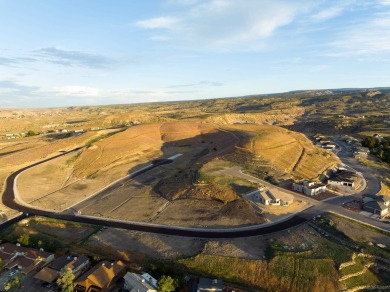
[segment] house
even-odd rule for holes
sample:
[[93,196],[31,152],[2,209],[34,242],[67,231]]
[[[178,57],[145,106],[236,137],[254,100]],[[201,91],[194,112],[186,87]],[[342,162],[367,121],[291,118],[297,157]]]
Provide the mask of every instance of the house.
[[343,168],[339,168],[338,170],[333,172],[328,180],[328,184],[332,186],[340,186],[345,187],[352,188],[355,186],[357,179],[357,175],[354,171],[349,171]]
[[83,255],[82,256],[76,257],[66,256],[62,256],[53,261],[50,265],[45,267],[36,274],[33,278],[43,282],[50,283],[54,282],[60,275],[60,271],[64,268],[71,269],[76,279],[89,265],[89,258]]
[[258,190],[260,191],[256,194],[256,198],[260,200],[260,202],[264,204],[265,205],[275,205],[286,206],[290,205],[293,201],[293,196],[285,192],[280,190],[277,188],[272,188],[266,189],[263,188]]
[[124,289],[131,292],[157,292],[157,281],[153,277],[148,274],[144,274],[142,275],[134,273],[127,272],[123,278],[125,279]]
[[200,278],[198,282],[197,288],[197,292],[218,291],[223,291],[223,284],[222,280],[216,279]]
[[293,191],[295,191],[306,194],[306,195],[311,196],[318,195],[318,194],[326,192],[326,185],[316,183],[312,181],[303,181],[305,182],[293,183],[292,188]]
[[367,157],[369,153],[369,149],[364,147],[358,146],[360,147],[357,147],[355,151],[353,153],[353,157],[357,159],[363,158],[367,158]]
[[66,265],[65,267],[72,270],[72,271],[76,278],[82,274],[90,265],[90,261],[88,257],[84,255],[82,255],[78,257],[74,257],[72,261],[67,264]]
[[107,261],[103,261],[96,265],[76,280],[74,282],[75,292],[85,292],[104,291],[106,292],[110,290],[110,289],[117,280],[124,276],[126,271],[126,267],[123,262],[118,260],[112,263]]
[[322,148],[330,150],[334,150],[336,148],[336,144],[332,142],[327,142],[329,143],[324,143],[322,144]]
[[41,268],[45,265],[51,262],[54,258],[54,254],[43,251],[43,249],[38,250],[33,248],[23,247],[18,244],[5,243],[0,245],[0,259],[3,261],[4,269],[12,269],[16,268],[26,275],[33,271]]
[[363,196],[363,210],[375,214],[380,215],[381,217],[389,213],[390,199],[390,198],[382,195],[374,195],[366,194],[364,195]]

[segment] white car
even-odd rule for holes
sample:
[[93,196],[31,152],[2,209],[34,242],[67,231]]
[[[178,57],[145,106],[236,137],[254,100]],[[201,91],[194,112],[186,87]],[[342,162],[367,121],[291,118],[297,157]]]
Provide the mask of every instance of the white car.
[[10,277],[11,277],[21,272],[18,270],[12,270],[14,271],[10,271],[8,275]]

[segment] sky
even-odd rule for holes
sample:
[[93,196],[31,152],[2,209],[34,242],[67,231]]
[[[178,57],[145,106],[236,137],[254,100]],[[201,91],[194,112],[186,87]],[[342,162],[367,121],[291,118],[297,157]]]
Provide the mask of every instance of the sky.
[[50,107],[115,104],[217,98],[311,89],[390,86],[390,0],[147,0],[34,0],[0,0],[0,108],[27,107]]

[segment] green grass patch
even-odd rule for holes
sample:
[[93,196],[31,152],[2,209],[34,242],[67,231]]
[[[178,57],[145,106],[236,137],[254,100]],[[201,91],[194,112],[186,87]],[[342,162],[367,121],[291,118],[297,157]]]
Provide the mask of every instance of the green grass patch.
[[355,277],[352,277],[344,281],[342,281],[343,285],[345,285],[346,289],[348,289],[359,286],[366,285],[376,285],[380,283],[381,282],[378,278],[372,271],[368,270],[363,274]]
[[179,260],[179,263],[183,265],[196,274],[207,277],[216,278],[221,278],[226,282],[253,287],[270,291],[312,291],[313,287],[327,287],[327,291],[338,291],[338,275],[333,261],[329,259],[319,259],[297,258],[285,256],[277,256],[269,262],[262,260],[251,260],[201,254],[193,258]]
[[127,127],[125,127],[117,131],[101,135],[93,139],[92,139],[85,143],[85,146],[88,148],[92,146],[95,143],[99,141],[114,135],[116,134],[124,131],[127,130]]
[[340,270],[341,275],[343,276],[353,274],[361,271],[364,269],[364,265],[368,264],[368,263],[372,262],[372,260],[368,258],[360,257],[356,257],[354,261],[355,263],[354,265],[348,266]]
[[322,279],[325,281],[335,284],[338,277],[338,275],[333,261],[329,259],[312,259],[292,257],[278,256],[271,260],[269,267],[271,272],[280,278],[285,280],[290,283],[290,290],[297,291],[311,291],[311,289],[318,279]]

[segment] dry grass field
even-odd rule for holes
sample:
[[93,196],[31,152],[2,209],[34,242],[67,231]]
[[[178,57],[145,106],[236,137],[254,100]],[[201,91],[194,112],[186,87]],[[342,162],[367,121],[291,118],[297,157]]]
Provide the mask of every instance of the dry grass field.
[[[76,204],[116,180],[143,167],[155,159],[167,158],[179,153],[183,154],[171,164],[160,166],[134,179],[128,180],[120,187],[106,195],[80,207],[72,207],[84,214],[129,220],[191,226],[217,226],[251,224],[264,222],[264,218],[252,206],[238,195],[256,186],[252,183],[241,178],[218,174],[218,170],[238,164],[219,158],[243,149],[269,164],[297,176],[308,178],[316,177],[326,168],[332,166],[333,159],[330,155],[315,148],[305,136],[274,126],[246,125],[233,125],[227,128],[219,128],[217,124],[190,122],[186,121],[139,125],[130,127],[122,131],[114,130],[103,132],[88,132],[78,137],[72,138],[74,145],[82,141],[88,146],[79,151],[65,156],[27,171],[20,176],[17,185],[20,193],[25,201],[40,207],[58,210],[64,210]],[[33,149],[37,155],[39,149],[48,151],[48,143],[33,137],[36,141]],[[22,155],[29,143],[13,145],[14,149],[23,149],[19,152],[15,152],[12,156]],[[55,141],[50,151],[68,147]],[[308,159],[315,160],[314,166],[306,166]]]
[[290,174],[297,178],[313,179],[326,170],[335,166],[338,162],[337,157],[328,151],[317,148],[302,134],[287,130],[283,128],[274,126],[235,125],[231,128],[249,131],[256,136],[248,143],[244,147],[256,156],[261,158],[285,173]]

